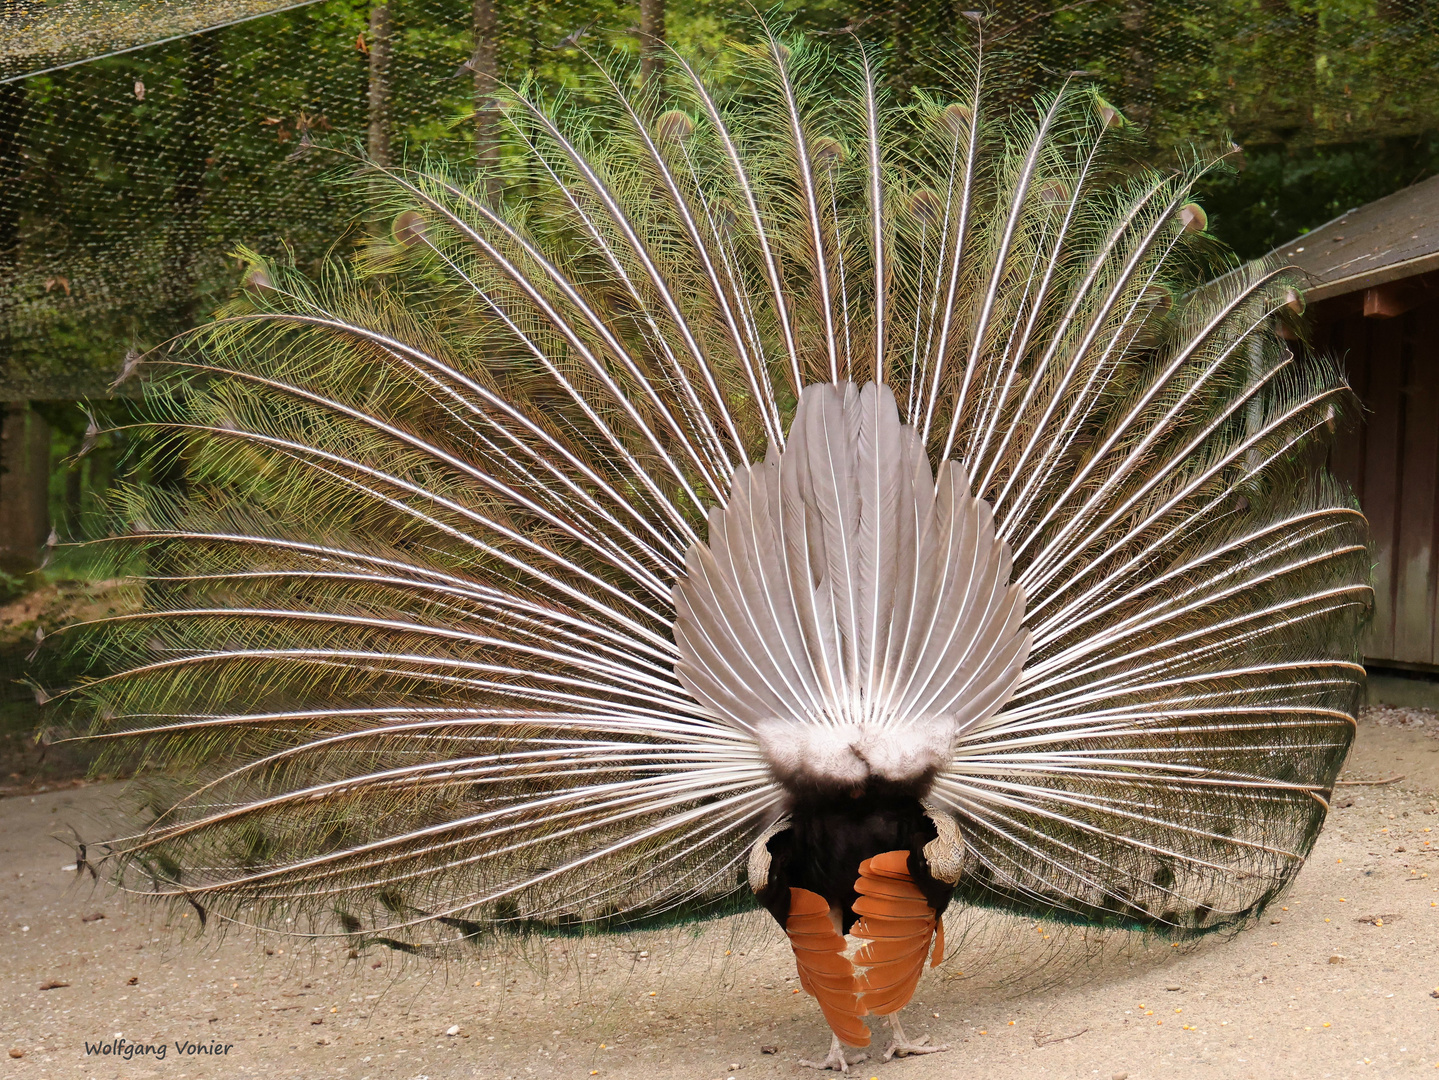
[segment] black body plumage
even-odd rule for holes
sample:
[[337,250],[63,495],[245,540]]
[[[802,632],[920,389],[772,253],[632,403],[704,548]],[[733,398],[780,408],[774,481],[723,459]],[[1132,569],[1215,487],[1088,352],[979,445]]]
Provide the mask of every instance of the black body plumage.
[[791,812],[791,826],[766,842],[771,856],[768,885],[756,894],[761,904],[784,927],[789,914],[791,886],[818,893],[840,911],[843,933],[849,933],[857,919],[853,906],[859,895],[855,887],[861,862],[884,852],[907,850],[909,874],[937,915],[943,916],[955,887],[932,877],[922,849],[937,837],[937,830],[916,797],[900,792],[868,792],[855,796],[797,804]]

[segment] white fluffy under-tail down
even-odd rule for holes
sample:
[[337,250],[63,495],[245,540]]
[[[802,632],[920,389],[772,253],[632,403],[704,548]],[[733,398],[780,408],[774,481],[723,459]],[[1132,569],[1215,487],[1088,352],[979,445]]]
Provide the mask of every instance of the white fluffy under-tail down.
[[890,388],[871,383],[814,384],[804,389],[785,450],[772,447],[764,463],[737,469],[729,502],[710,511],[708,543],[692,544],[674,591],[678,679],[712,715],[756,736],[775,778],[790,790],[862,786],[872,777],[902,784],[931,778],[949,762],[955,739],[998,711],[1011,696],[1029,652],[1022,589],[1010,583],[1011,551],[996,535],[991,507],[971,494],[969,480],[958,462],[943,462],[936,481],[916,429],[902,423]]

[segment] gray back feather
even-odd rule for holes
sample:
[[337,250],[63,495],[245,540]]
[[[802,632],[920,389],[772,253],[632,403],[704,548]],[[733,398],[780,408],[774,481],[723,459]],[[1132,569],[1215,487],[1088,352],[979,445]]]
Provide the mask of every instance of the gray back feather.
[[788,785],[851,786],[873,773],[898,782],[932,775],[947,762],[954,740],[996,713],[1014,690],[1029,649],[1022,589],[1010,581],[1011,559],[986,502],[971,495],[961,464],[944,462],[936,482],[915,427],[902,423],[890,388],[846,383],[812,385],[803,390],[785,450],[772,448],[763,463],[737,469],[729,502],[709,512],[709,542],[692,545],[675,589],[676,675],[712,716],[756,736],[775,775]]

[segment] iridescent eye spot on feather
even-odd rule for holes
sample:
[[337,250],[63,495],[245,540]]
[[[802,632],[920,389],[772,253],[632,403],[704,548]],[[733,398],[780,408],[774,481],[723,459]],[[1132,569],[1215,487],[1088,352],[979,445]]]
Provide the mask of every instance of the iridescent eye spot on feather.
[[932,189],[922,188],[911,194],[908,204],[910,212],[918,221],[927,226],[932,226],[938,223],[942,218],[944,211],[943,205],[938,195]]
[[945,107],[941,115],[941,124],[952,136],[959,137],[968,131],[973,119],[973,109],[965,104],[953,103]]
[[690,137],[694,129],[694,123],[688,114],[677,109],[664,112],[655,123],[655,133],[658,140],[663,143],[679,143]]
[[1039,186],[1038,195],[1041,203],[1049,205],[1056,205],[1064,203],[1070,198],[1070,188],[1060,180],[1053,180]]
[[425,219],[418,211],[406,210],[395,217],[392,227],[392,234],[396,242],[408,248],[413,248],[425,242],[427,226]]
[[1126,125],[1127,120],[1119,110],[1103,98],[1096,94],[1095,101],[1097,111],[1105,128],[1118,127]]
[[816,166],[825,167],[843,163],[847,155],[842,144],[833,138],[826,136],[821,136],[814,139],[811,144],[811,156]]

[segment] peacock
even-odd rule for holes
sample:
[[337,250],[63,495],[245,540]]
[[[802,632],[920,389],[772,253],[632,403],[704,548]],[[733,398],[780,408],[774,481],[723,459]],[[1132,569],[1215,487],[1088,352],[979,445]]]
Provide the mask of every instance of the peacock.
[[1326,439],[1355,409],[1338,367],[1296,347],[1302,298],[1281,265],[1239,264],[1211,237],[1193,188],[1224,156],[1189,155],[1163,170],[1141,164],[1142,133],[1078,74],[1024,107],[995,104],[993,56],[956,44],[923,89],[899,99],[885,87],[883,49],[809,38],[763,24],[706,67],[676,51],[663,86],[600,58],[589,83],[552,97],[526,82],[498,87],[506,151],[486,173],[427,159],[364,171],[357,184],[379,229],[316,271],[247,251],[244,284],[211,321],[124,367],[145,382],[148,412],[128,425],[185,484],[123,488],[101,549],[146,570],[146,607],[66,631],[104,667],[62,693],[95,740],[120,748],[152,778],[147,821],[89,854],[126,887],[233,924],[424,952],[455,943],[661,925],[761,907],[777,922],[834,1038],[814,1067],[845,1071],[871,1038],[864,1016],[888,1018],[886,1058],[948,1049],[907,1036],[898,1018],[926,968],[945,958],[944,912],[955,904],[1183,938],[1249,922],[1295,877],[1323,824],[1365,684],[1357,640],[1371,602],[1367,525],[1352,496],[1323,470]]

